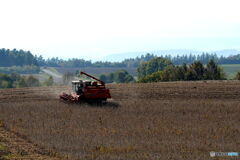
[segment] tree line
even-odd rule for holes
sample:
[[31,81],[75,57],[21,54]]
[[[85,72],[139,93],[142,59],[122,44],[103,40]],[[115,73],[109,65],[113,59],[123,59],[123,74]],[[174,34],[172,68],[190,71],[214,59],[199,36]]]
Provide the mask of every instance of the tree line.
[[213,60],[219,64],[240,64],[240,54],[232,56],[225,57],[223,56],[217,56],[217,54],[215,53],[210,54],[208,53],[203,53],[199,55],[193,55],[193,54],[178,56],[180,55],[174,56],[168,55],[164,57],[166,58],[170,60],[171,60],[174,65],[180,65],[186,63],[186,64],[190,64],[196,61],[200,61],[201,63],[206,64],[211,60]]
[[107,74],[101,74],[99,77],[99,79],[107,83],[114,83],[112,82],[119,83],[126,83],[135,82],[134,78],[125,70],[121,69],[122,70],[116,70],[118,71]]
[[[130,67],[136,68],[142,63],[150,60],[157,57],[156,55],[148,53],[146,53],[146,54],[139,57],[126,59],[120,62],[110,62],[104,61],[106,62],[100,61],[94,62],[82,59],[77,59],[77,58],[66,60],[60,59],[56,57],[56,58],[45,59],[41,56],[36,56],[37,61],[40,66],[57,67],[77,68],[78,67],[105,67],[128,68],[132,68]],[[216,52],[211,54],[207,53],[203,53],[199,55],[188,54],[190,55],[180,55],[174,56],[168,55],[162,56],[167,59],[168,59],[175,65],[180,65],[184,63],[189,64],[193,63],[195,61],[200,61],[204,64],[206,64],[212,59],[219,64],[240,64],[240,54],[238,55],[230,56],[226,57],[222,56],[217,56]]]
[[[17,50],[15,49],[11,50],[2,48],[0,51],[0,67],[24,66],[36,66],[59,67],[73,68],[94,67],[109,67],[124,68],[128,67],[128,68],[132,67],[136,68],[142,63],[150,60],[157,57],[156,55],[148,53],[139,57],[126,59],[120,62],[106,62],[101,61],[93,62],[89,60],[85,60],[80,58],[76,58],[65,60],[57,57],[53,58],[44,59],[43,56],[35,56],[29,51]],[[210,59],[212,59],[219,64],[240,64],[240,54],[238,55],[230,56],[226,57],[222,56],[218,56],[215,54],[203,53],[199,55],[188,54],[190,55],[179,55],[175,56],[167,55],[163,57],[168,59],[175,65],[180,65],[184,63],[189,64],[193,63],[195,61],[200,61],[204,64],[207,64]]]
[[40,67],[38,66],[29,65],[25,65],[23,66],[18,66],[4,67],[0,67],[0,73],[4,73],[8,74],[12,73],[27,74],[33,74],[37,73],[35,74],[39,73],[40,69]]
[[57,57],[56,57],[45,59],[41,56],[35,56],[39,65],[41,66],[54,67],[62,67],[71,68],[75,68],[82,67],[80,68],[89,67],[110,67],[117,68],[134,67],[134,68],[138,67],[140,63],[147,61],[155,57],[157,57],[152,54],[148,54],[138,57],[134,58],[126,59],[120,62],[113,62],[101,61],[93,62],[89,60],[79,59],[75,58],[66,60],[61,59]]
[[17,50],[15,49],[11,50],[2,48],[1,50],[0,48],[0,73],[12,73],[14,72],[24,74],[28,74],[39,73],[40,69],[37,60],[30,51]]
[[31,87],[48,86],[50,86],[54,84],[54,81],[52,76],[49,76],[44,82],[40,83],[39,79],[38,79],[31,75],[29,76],[22,76],[16,73],[7,74],[1,73],[0,74],[0,88],[14,88]]
[[[226,79],[222,68],[213,60],[212,59],[205,65],[201,62],[200,61],[196,61],[191,64],[187,64],[185,63],[181,65],[175,65],[169,60],[165,58],[161,57],[158,57],[151,60],[140,65],[138,69],[138,74],[139,82],[145,82],[143,83],[149,82],[170,81],[182,81],[203,80],[222,80]],[[238,79],[237,76],[236,79]]]
[[0,48],[0,66],[3,67],[20,66],[38,66],[38,64],[37,60],[30,51],[17,50],[15,49],[11,50],[2,48],[1,50]]

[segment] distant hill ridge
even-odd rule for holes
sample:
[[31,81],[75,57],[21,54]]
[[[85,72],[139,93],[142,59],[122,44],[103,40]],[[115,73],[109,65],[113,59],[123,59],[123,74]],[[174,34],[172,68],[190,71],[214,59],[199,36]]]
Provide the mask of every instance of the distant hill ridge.
[[13,49],[13,50],[3,48],[1,49],[0,50],[0,66],[3,67],[20,66],[30,65],[31,66],[38,66],[38,63],[36,59],[30,51],[26,51]]
[[57,67],[74,68],[97,67],[107,67],[114,68],[134,67],[134,68],[138,67],[140,63],[147,61],[158,56],[162,56],[166,58],[171,60],[173,64],[177,65],[185,63],[189,64],[196,60],[200,61],[206,65],[210,59],[213,59],[220,64],[240,64],[240,51],[235,49],[222,50],[206,52],[190,50],[164,50],[148,52],[135,52],[111,55],[102,59],[99,61],[94,62],[90,60],[85,60],[81,58],[76,58],[64,60],[59,57],[54,57],[49,59],[45,59],[41,56],[33,56],[30,51],[26,51],[13,49],[14,50],[4,49],[0,49],[0,67],[9,67],[20,66],[18,67],[26,66],[30,67],[34,66],[39,67],[37,66]]
[[175,56],[180,55],[178,56],[185,55],[189,55],[190,53],[196,55],[202,54],[203,52],[206,53],[211,53],[209,54],[215,53],[219,56],[227,56],[240,54],[240,50],[234,49],[227,49],[211,51],[200,51],[184,49],[172,49],[168,50],[159,50],[140,52],[130,52],[114,54],[109,55],[104,57],[98,60],[104,61],[117,62],[119,62],[129,58],[134,58],[138,57],[147,53],[149,53],[153,54],[157,56],[164,56],[168,55]]

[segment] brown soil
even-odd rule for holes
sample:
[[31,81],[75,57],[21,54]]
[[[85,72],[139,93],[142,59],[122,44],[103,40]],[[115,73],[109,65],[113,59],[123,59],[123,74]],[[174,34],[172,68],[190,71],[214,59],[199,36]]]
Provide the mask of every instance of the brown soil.
[[49,151],[45,150],[42,148],[35,145],[29,141],[23,136],[13,132],[9,131],[5,128],[4,127],[0,127],[0,143],[4,148],[5,153],[1,154],[3,155],[0,154],[0,159],[30,159],[34,160],[49,159],[54,160],[61,159],[56,157],[56,153]]
[[[1,128],[0,133],[6,137],[13,137],[5,141],[7,146],[13,149],[9,151],[18,154],[22,151],[31,157],[46,156],[47,158],[54,157],[55,153],[65,159],[113,159],[129,159],[134,160],[143,159],[147,160],[152,159],[174,159],[178,160],[193,159],[212,159],[209,155],[210,151],[237,151],[240,145],[240,140],[239,136],[240,130],[240,81],[200,81],[198,82],[174,82],[142,84],[111,84],[107,86],[109,88],[113,98],[105,105],[100,106],[93,104],[72,104],[62,103],[58,98],[58,94],[63,91],[69,91],[69,87],[49,87],[0,90],[0,119],[4,124],[6,130]],[[217,159],[226,159],[226,157],[220,157]]]

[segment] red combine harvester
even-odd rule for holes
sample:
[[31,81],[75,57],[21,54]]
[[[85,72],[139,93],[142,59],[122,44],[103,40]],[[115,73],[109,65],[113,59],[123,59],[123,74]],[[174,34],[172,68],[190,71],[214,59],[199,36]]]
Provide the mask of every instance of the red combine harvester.
[[106,89],[105,84],[104,82],[84,72],[79,73],[82,75],[86,75],[86,76],[91,78],[95,80],[96,81],[86,81],[80,80],[76,81],[72,81],[72,87],[73,93],[69,94],[63,92],[63,93],[59,95],[62,100],[70,102],[79,102],[83,101],[92,102],[103,102],[107,100],[108,98],[112,98],[111,97],[109,90],[110,89]]

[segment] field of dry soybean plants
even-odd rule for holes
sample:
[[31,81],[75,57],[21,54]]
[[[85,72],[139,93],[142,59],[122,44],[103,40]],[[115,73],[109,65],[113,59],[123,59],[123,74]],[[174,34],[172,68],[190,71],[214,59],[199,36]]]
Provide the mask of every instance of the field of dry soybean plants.
[[[48,87],[16,89],[4,89],[0,90],[0,151],[3,144],[9,151],[15,153],[13,157],[30,156],[35,153],[35,159],[59,159],[110,160],[166,160],[170,159],[179,160],[201,160],[214,159],[209,156],[209,151],[233,151],[238,152],[240,148],[240,81],[200,81],[198,82],[177,82],[140,84],[111,84],[107,85],[113,97],[107,104],[100,106],[92,104],[69,104],[59,101],[58,94],[62,91],[68,91],[70,87]],[[231,159],[227,157],[220,157],[217,159]]]

